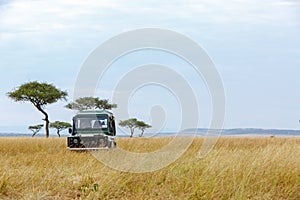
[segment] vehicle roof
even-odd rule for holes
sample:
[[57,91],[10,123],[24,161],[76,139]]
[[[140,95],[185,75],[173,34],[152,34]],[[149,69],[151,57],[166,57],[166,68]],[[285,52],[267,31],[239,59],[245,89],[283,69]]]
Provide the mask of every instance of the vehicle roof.
[[105,110],[85,110],[81,111],[80,110],[77,114],[76,112],[76,116],[81,115],[93,115],[102,114],[106,114],[110,116],[114,115],[113,114],[111,111]]

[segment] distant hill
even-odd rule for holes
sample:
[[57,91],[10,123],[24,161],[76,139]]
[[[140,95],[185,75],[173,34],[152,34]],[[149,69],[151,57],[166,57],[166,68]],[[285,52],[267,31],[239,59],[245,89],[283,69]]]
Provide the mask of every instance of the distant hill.
[[[248,136],[256,136],[260,137],[269,136],[277,136],[290,137],[299,136],[300,138],[300,130],[291,130],[269,129],[247,128],[237,128],[233,129],[225,129],[221,130],[221,136],[241,136],[239,137]],[[215,135],[219,135],[219,131],[216,129],[194,128],[190,128],[192,129],[186,129],[180,132],[184,135],[189,136],[195,135],[202,136],[212,135],[211,136]],[[0,132],[0,137],[31,137],[32,133],[10,133]],[[173,136],[177,135],[177,132],[159,132],[161,133],[150,134],[152,133],[147,133],[146,132],[145,137],[156,137]],[[129,137],[129,135],[124,134],[119,132],[118,134],[117,132],[117,137]],[[45,137],[45,133],[40,133],[35,137]],[[69,134],[65,132],[60,136],[65,137],[69,136]],[[51,133],[51,137],[57,137],[56,133]]]
[[[268,129],[250,128],[237,128],[233,129],[222,129],[221,131],[221,135],[226,136],[233,136],[252,135],[271,136],[300,136],[300,130],[292,130],[272,129]],[[209,134],[216,134],[220,131],[216,129],[212,129],[198,128],[193,128],[191,129],[186,129],[181,132],[183,132],[188,134],[197,133],[197,135],[202,135],[204,136],[208,134],[208,130],[209,132]]]

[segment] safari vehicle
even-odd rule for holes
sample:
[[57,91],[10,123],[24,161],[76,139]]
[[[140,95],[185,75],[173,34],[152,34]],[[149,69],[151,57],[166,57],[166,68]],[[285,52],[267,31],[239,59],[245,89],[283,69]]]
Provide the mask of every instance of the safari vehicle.
[[67,138],[67,145],[68,149],[73,150],[93,150],[116,147],[116,131],[114,117],[112,113],[106,110],[87,110],[85,111],[79,111],[73,118],[73,126],[69,129],[69,133],[72,135]]

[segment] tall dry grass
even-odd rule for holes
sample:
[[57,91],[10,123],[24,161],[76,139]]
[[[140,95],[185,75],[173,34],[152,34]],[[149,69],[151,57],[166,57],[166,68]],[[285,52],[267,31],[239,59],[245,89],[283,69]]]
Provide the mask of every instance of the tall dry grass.
[[[66,149],[66,139],[22,138],[0,138],[0,199],[296,199],[300,199],[300,138],[221,138],[208,156],[200,160],[196,157],[203,141],[198,137],[181,158],[167,167],[155,172],[139,174],[126,173],[113,170],[100,163],[90,154],[86,152],[71,152]],[[170,138],[123,138],[118,140],[118,147],[136,152],[149,152],[160,148],[172,139]]]

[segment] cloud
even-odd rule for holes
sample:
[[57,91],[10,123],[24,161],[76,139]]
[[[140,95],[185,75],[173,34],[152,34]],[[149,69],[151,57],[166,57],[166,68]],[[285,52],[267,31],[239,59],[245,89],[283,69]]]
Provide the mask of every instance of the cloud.
[[[231,0],[227,1],[217,0],[204,0],[200,1],[192,0],[185,6],[190,12],[185,12],[189,14],[194,17],[198,19],[203,19],[208,21],[212,23],[221,24],[233,24],[237,23],[260,24],[276,24],[285,22],[287,20],[296,20],[293,16],[294,10],[291,14],[290,8],[282,6],[288,2],[280,0],[267,0],[263,1],[257,0]],[[275,8],[274,5],[278,5]]]
[[300,2],[298,1],[278,1],[280,2],[275,2],[271,5],[276,6],[300,6]]
[[[101,16],[101,12],[98,13],[99,10],[103,10],[113,6],[113,4],[108,1],[68,1],[60,1],[56,0],[50,1],[33,1],[28,0],[24,1],[13,1],[10,3],[5,5],[0,14],[0,21],[1,33],[9,33],[12,35],[30,31],[33,35],[36,32],[45,34],[69,32],[78,29],[84,30],[90,28],[91,24],[87,18]],[[97,24],[93,21],[91,22],[96,25]]]
[[180,26],[180,20],[188,22],[219,24],[246,23],[254,24],[267,23],[282,23],[288,20],[295,20],[296,11],[289,8],[295,5],[300,5],[297,1],[271,0],[262,1],[258,0],[230,0],[226,1],[220,0],[200,0],[179,1],[172,3],[173,4],[160,1],[154,1],[148,2],[135,0],[129,2],[104,0],[98,1],[76,1],[68,0],[36,1],[26,0],[24,1],[13,1],[9,3],[5,3],[0,14],[0,26],[3,32],[9,32],[15,34],[23,32],[41,32],[45,34],[54,33],[69,32],[81,30],[100,30],[106,28],[112,29],[114,27],[106,27],[113,23],[116,26],[123,26],[142,25],[146,26],[151,25],[163,25],[175,22]]
[[[299,26],[300,2],[296,0],[190,0],[183,1],[177,0],[171,2],[154,0],[150,1],[133,0],[124,2],[120,0],[81,0],[26,0],[18,1],[0,0],[0,52],[1,56],[0,65],[2,72],[2,92],[11,89],[14,85],[30,80],[50,80],[71,90],[80,66],[90,51],[107,39],[125,30],[130,30],[135,28],[150,27],[166,28],[180,32],[189,36],[207,49],[221,69],[226,80],[239,80],[226,87],[236,92],[236,99],[240,100],[240,93],[250,93],[242,88],[243,83],[247,82],[253,84],[253,94],[257,95],[258,83],[252,83],[258,73],[269,74],[270,67],[279,69],[295,67],[299,60]],[[30,104],[23,109],[24,105],[11,102],[5,98],[0,103],[11,115],[1,122],[11,125],[13,119],[19,119],[18,123],[33,123],[34,119],[40,119],[40,115]],[[284,77],[281,71],[276,74],[272,71],[271,75],[278,78],[273,80],[268,83],[277,88],[282,81],[277,81]],[[111,97],[111,92],[107,85],[112,84],[106,81],[110,84],[103,84],[97,94]],[[34,117],[27,119],[25,115],[30,112],[36,113]],[[61,105],[57,110],[57,117],[61,117]],[[254,73],[247,75],[246,69]],[[67,119],[69,114],[62,115]],[[284,87],[288,90],[289,84]],[[295,70],[293,69],[293,74],[297,74]],[[126,59],[121,65],[126,64]],[[23,122],[24,116],[27,121]],[[234,102],[233,107],[237,104]]]

